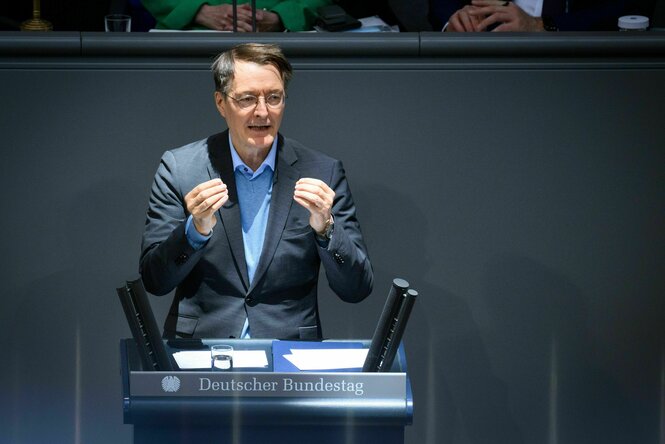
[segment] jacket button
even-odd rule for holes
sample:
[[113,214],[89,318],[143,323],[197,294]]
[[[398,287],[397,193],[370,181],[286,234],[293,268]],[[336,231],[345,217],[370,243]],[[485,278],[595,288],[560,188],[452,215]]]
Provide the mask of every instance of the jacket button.
[[246,303],[251,304],[255,301],[254,300],[253,297],[249,296],[247,296],[245,300],[246,300]]
[[184,253],[180,255],[175,259],[176,264],[181,265],[185,263],[189,258],[190,257],[186,254]]
[[334,258],[337,263],[341,265],[345,262],[342,256],[338,253],[334,253]]

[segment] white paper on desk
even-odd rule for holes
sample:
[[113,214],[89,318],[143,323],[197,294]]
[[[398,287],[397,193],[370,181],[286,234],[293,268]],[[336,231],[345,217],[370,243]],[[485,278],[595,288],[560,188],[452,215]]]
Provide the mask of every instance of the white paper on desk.
[[[177,363],[179,368],[183,370],[188,369],[209,369],[211,366],[211,354],[209,350],[204,350],[200,351],[180,351],[172,354]],[[268,366],[268,362],[266,354],[264,350],[233,350],[232,355],[234,368],[259,368]]]
[[284,355],[284,358],[288,360],[300,370],[327,370],[357,368],[362,368],[365,361],[368,349],[291,349],[291,355]]

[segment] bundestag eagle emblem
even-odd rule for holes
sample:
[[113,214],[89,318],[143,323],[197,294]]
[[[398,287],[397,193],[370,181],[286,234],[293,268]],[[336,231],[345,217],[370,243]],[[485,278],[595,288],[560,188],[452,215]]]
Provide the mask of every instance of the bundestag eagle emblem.
[[165,376],[162,380],[161,384],[164,391],[167,392],[176,392],[179,390],[181,383],[179,378],[175,376]]

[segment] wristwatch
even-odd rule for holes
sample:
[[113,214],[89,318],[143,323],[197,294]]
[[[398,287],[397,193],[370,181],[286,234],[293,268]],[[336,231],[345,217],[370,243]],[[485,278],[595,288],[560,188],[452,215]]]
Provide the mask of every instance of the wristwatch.
[[327,220],[325,224],[325,228],[323,234],[316,234],[317,238],[322,241],[330,241],[334,228],[334,220],[332,214],[331,214],[329,219]]

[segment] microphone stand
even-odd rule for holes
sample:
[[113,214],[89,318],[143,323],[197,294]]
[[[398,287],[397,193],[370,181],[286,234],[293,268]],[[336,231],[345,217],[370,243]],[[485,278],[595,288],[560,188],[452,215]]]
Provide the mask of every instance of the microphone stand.
[[[238,17],[237,6],[238,8],[237,0],[232,0],[233,30],[234,33],[238,31]],[[257,32],[256,6],[256,0],[251,0],[250,4],[251,8],[252,26],[252,32]]]
[[33,0],[33,18],[25,21],[21,23],[20,28],[23,31],[52,31],[53,27],[51,23],[41,18],[41,11],[40,0]]
[[233,24],[233,33],[237,32],[237,22],[238,18],[237,11],[237,0],[232,0],[232,12],[233,18],[232,16]]

